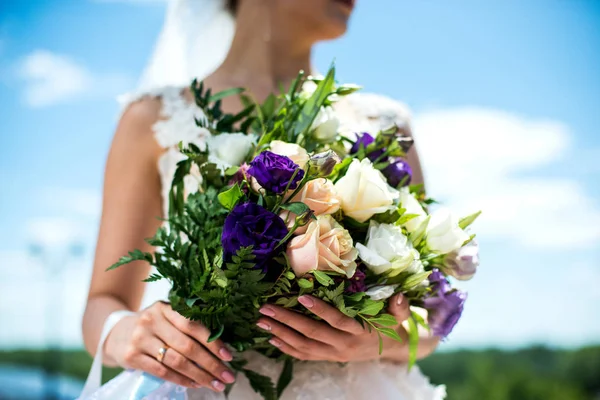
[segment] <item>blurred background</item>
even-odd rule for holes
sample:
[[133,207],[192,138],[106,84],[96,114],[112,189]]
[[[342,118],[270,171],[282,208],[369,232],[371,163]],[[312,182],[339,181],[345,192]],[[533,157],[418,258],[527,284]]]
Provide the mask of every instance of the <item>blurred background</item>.
[[[359,0],[349,33],[341,40],[320,45],[316,53],[317,67],[324,71],[335,57],[340,81],[362,84],[366,91],[384,94],[407,103],[413,111],[414,134],[424,167],[429,194],[464,213],[480,209],[485,212],[475,225],[482,251],[482,264],[475,279],[460,285],[470,293],[462,321],[436,354],[420,364],[435,383],[446,383],[450,399],[524,399],[565,400],[600,399],[600,131],[600,2],[593,0],[413,1]],[[92,360],[82,351],[81,324],[101,206],[101,190],[104,162],[119,113],[115,96],[133,88],[162,25],[165,0],[0,0],[0,399],[64,399],[77,397]]]

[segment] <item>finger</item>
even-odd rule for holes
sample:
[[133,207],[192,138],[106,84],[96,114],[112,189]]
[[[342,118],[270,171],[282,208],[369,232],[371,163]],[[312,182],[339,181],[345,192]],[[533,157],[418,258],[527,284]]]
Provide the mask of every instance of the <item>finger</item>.
[[[225,386],[222,382],[216,379],[173,348],[167,348],[161,363],[176,372],[190,379],[200,386],[208,387],[216,391],[223,391]],[[159,339],[155,337],[148,340],[147,344],[144,345],[144,349],[148,355],[153,356],[152,352],[158,353],[159,348],[167,346]],[[155,355],[156,358],[158,354]]]
[[163,310],[164,316],[176,327],[183,332],[195,339],[202,344],[216,356],[224,361],[230,361],[233,359],[232,355],[221,340],[218,339],[207,344],[208,339],[210,336],[210,331],[200,323],[192,321],[184,317],[175,311],[169,306]]
[[178,385],[193,388],[199,388],[203,386],[181,374],[160,363],[154,358],[148,355],[142,354],[138,359],[136,365],[136,369],[139,369],[149,373],[152,375],[167,381],[172,382]]
[[331,353],[334,348],[322,342],[321,342],[305,337],[289,327],[270,318],[262,318],[257,322],[257,326],[262,329],[270,332],[297,350],[302,353],[323,355]]
[[315,297],[306,295],[298,297],[298,301],[304,306],[316,315],[320,317],[327,322],[333,327],[339,330],[352,334],[360,334],[364,332],[364,329],[358,321],[345,315],[336,308]]
[[347,334],[335,329],[329,325],[321,321],[317,321],[311,318],[278,306],[270,305],[265,305],[258,311],[262,314],[280,322],[288,326],[307,337],[324,343],[333,344],[345,339]]
[[164,323],[156,325],[155,332],[159,339],[178,352],[193,361],[216,378],[226,383],[233,383],[235,379],[234,374],[218,359],[203,346],[195,340],[171,325],[169,321],[165,320]]
[[282,352],[291,356],[299,360],[308,361],[317,361],[323,359],[309,354],[303,353],[286,343],[280,338],[274,337],[269,340],[270,344],[278,348]]
[[410,311],[409,302],[402,293],[398,293],[390,298],[388,305],[388,312],[395,317],[399,323],[401,323],[406,320],[410,317]]

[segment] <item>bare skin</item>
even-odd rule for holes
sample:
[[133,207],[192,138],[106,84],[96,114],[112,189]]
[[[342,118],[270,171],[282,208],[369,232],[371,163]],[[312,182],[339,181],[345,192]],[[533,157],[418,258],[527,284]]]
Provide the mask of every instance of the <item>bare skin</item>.
[[[119,310],[138,311],[133,315],[123,319],[113,328],[104,346],[105,365],[140,369],[186,387],[206,387],[221,392],[227,384],[235,380],[225,362],[231,360],[231,355],[220,340],[207,344],[208,331],[199,324],[185,319],[160,301],[139,312],[145,285],[142,281],[149,274],[149,265],[138,263],[106,273],[106,268],[131,249],[153,250],[143,239],[152,236],[160,225],[162,210],[161,186],[157,164],[163,150],[154,139],[152,126],[160,117],[161,99],[146,99],[129,106],[117,127],[106,165],[102,215],[91,284],[83,324],[83,335],[86,349],[94,356],[105,320],[113,312]],[[230,53],[221,67],[205,80],[206,85],[216,91],[238,86],[246,87],[259,101],[278,90],[280,84],[288,86],[301,68],[309,72],[311,48],[315,42],[340,36],[345,30],[351,9],[334,0],[284,0],[274,3],[267,0],[241,0],[237,13],[237,30]],[[356,322],[316,299],[308,298],[307,305],[313,300],[313,306],[307,308],[324,319],[320,322],[270,305],[260,310],[265,316],[258,322],[273,333],[272,344],[297,358],[311,360],[348,361],[382,358],[392,361],[405,362],[408,356],[407,345],[394,342],[386,342],[384,355],[377,354],[377,337],[356,326]],[[392,298],[390,311],[401,321],[408,317],[408,303]],[[433,337],[422,337],[418,356],[423,357],[433,352],[439,340]],[[407,158],[414,171],[416,184],[423,181],[417,153],[412,149]],[[226,112],[235,112],[242,109],[238,99],[228,98],[223,105]],[[169,347],[162,364],[156,360],[157,350],[165,345]],[[407,336],[402,326],[397,326],[401,336]]]

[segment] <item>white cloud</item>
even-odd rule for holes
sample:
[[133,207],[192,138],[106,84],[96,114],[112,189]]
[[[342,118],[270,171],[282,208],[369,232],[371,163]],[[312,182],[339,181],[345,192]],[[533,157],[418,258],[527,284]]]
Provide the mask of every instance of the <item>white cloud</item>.
[[37,50],[24,57],[19,67],[18,76],[24,81],[23,100],[29,107],[43,107],[80,98],[110,95],[115,95],[129,87],[129,78],[119,74],[95,74],[69,57],[51,52],[47,50]]
[[547,175],[561,172],[561,160],[571,146],[571,134],[567,126],[559,122],[529,120],[501,111],[479,108],[459,108],[450,110],[429,111],[418,115],[414,122],[416,139],[425,169],[428,188],[431,195],[440,199],[464,213],[480,209],[485,211],[475,229],[481,236],[507,238],[523,245],[548,249],[587,248],[600,242],[600,207],[586,192],[582,184],[573,178],[558,178],[538,174],[542,166]]
[[61,212],[66,212],[76,214],[83,217],[98,218],[100,214],[101,210],[102,197],[100,191],[89,189],[54,187],[49,187],[41,190],[41,196],[46,204],[55,210]]

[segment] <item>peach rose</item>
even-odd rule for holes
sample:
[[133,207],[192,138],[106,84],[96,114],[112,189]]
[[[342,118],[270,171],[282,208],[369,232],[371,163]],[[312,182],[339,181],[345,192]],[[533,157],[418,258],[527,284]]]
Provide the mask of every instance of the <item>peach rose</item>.
[[285,156],[289,158],[301,168],[305,168],[308,162],[310,157],[306,150],[297,144],[284,142],[283,141],[275,140],[270,143],[270,150],[274,153],[280,155]]
[[339,210],[341,204],[341,200],[332,181],[323,178],[319,178],[307,182],[300,192],[290,200],[293,202],[302,202],[308,206],[317,216],[321,215],[332,214]]
[[329,215],[320,215],[317,220],[310,222],[304,234],[294,237],[287,247],[287,255],[291,266],[296,276],[301,276],[312,270],[335,271],[344,274],[349,278],[353,276],[357,265],[355,261],[358,255],[357,249],[353,247],[353,241],[348,231]]

